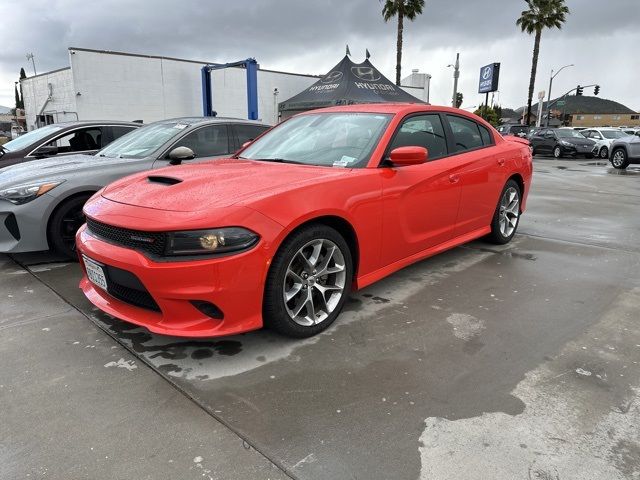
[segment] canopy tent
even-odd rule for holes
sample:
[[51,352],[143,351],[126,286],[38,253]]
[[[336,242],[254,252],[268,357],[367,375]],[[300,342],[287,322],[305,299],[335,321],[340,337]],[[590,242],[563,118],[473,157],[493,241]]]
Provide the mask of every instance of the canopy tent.
[[410,103],[425,103],[419,99],[407,93],[383,76],[371,63],[367,58],[363,63],[356,64],[347,55],[328,73],[322,77],[315,83],[300,93],[279,104],[279,110],[283,119],[297,113],[308,110],[332,106],[365,103],[405,102]]

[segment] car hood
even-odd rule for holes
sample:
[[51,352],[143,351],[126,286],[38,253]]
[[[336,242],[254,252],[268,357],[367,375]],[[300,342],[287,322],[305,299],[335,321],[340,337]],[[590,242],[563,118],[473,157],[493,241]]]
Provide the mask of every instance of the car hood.
[[232,159],[220,159],[197,165],[188,165],[170,167],[136,174],[115,182],[105,188],[102,193],[103,197],[118,203],[166,211],[189,212],[249,203],[265,196],[271,196],[312,183],[320,182],[330,178],[348,174],[349,169],[312,166]]
[[36,182],[42,180],[46,181],[53,180],[65,179],[70,172],[76,174],[80,171],[98,169],[120,164],[128,160],[125,159],[101,157],[79,154],[60,157],[52,157],[44,159],[34,160],[0,169],[0,186],[11,185],[15,185]]

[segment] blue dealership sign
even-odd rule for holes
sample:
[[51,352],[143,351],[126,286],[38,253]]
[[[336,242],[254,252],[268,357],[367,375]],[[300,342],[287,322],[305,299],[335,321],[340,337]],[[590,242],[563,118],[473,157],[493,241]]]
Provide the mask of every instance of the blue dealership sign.
[[484,93],[493,92],[498,90],[499,73],[500,69],[500,63],[492,63],[481,68],[480,72],[479,87],[478,93]]

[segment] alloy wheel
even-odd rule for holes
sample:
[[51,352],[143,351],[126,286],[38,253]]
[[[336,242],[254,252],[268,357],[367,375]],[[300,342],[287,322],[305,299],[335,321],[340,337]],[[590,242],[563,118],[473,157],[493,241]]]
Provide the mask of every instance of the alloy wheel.
[[619,168],[624,164],[625,158],[624,152],[621,150],[616,150],[611,160],[614,167]]
[[606,147],[602,147],[600,151],[600,158],[604,159],[608,158],[608,148]]
[[562,153],[560,147],[555,147],[553,151],[553,154],[555,158],[560,158]]
[[302,326],[312,326],[324,321],[338,305],[344,293],[346,277],[346,268],[344,254],[335,243],[327,239],[314,239],[306,244],[296,252],[289,264],[285,275],[283,289],[283,298],[286,310],[292,320]]
[[499,214],[498,214],[500,233],[506,238],[511,236],[517,226],[519,214],[519,194],[516,188],[510,186],[504,193],[500,202]]
[[68,210],[62,219],[59,228],[59,235],[66,247],[72,252],[76,252],[76,247],[75,236],[77,231],[85,222],[85,217],[82,206],[78,206]]

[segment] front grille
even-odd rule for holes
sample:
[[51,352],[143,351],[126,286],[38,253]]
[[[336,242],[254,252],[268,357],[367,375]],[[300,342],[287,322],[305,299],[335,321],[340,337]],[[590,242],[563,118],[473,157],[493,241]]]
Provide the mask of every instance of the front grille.
[[158,312],[161,311],[158,305],[138,277],[131,272],[113,266],[105,265],[104,267],[107,283],[107,292],[114,297],[122,301],[138,307]]
[[135,306],[153,311],[160,312],[161,310],[151,295],[146,290],[142,291],[130,288],[116,283],[112,281],[108,281],[108,293],[117,299]]
[[148,232],[116,227],[102,223],[87,217],[87,228],[90,233],[113,244],[136,250],[147,252],[153,255],[160,256],[164,254],[166,241],[166,235],[161,232]]

